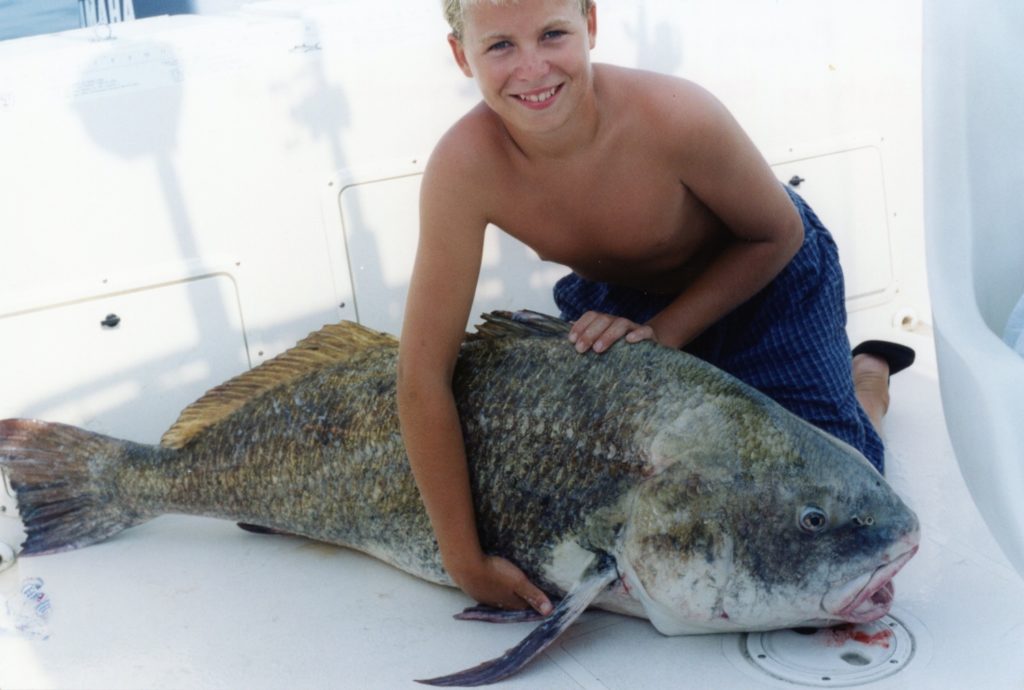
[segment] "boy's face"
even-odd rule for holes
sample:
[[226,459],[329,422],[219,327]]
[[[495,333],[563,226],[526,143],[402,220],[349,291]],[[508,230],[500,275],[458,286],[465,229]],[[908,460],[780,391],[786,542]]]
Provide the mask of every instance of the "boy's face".
[[596,35],[596,14],[593,6],[584,17],[576,0],[521,0],[497,6],[485,1],[466,8],[461,40],[449,35],[449,41],[457,63],[467,76],[475,78],[485,101],[509,126],[525,131],[547,131],[564,122],[591,87],[589,52],[594,46]]

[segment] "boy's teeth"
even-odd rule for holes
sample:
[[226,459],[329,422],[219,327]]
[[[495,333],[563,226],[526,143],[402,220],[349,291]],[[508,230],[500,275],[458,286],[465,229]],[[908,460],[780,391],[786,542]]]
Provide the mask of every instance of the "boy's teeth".
[[524,95],[520,96],[521,99],[536,103],[545,101],[553,96],[557,87],[554,87],[549,90],[535,95]]

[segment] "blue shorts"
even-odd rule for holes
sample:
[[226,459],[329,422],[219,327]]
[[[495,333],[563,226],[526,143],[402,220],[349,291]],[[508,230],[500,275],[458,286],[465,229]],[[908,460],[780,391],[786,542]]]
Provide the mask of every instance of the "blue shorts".
[[[881,473],[884,469],[884,444],[855,396],[851,370],[851,353],[846,331],[844,280],[834,239],[802,197],[786,187],[803,220],[805,235],[802,247],[780,274],[756,295],[715,323],[683,349],[714,365],[768,395],[791,412],[860,450]],[[560,279],[554,288],[554,297],[563,319],[574,321],[590,309],[645,323],[675,299],[673,295],[654,294],[620,286],[589,281],[573,273]]]

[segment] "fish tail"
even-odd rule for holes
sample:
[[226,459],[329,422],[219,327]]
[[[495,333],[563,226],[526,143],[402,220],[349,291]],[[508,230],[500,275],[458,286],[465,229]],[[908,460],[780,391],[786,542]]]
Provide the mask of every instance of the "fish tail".
[[132,448],[145,448],[137,444],[112,438],[67,425],[30,420],[13,419],[0,421],[0,468],[8,477],[15,492],[19,511],[27,536],[23,546],[22,555],[51,553],[73,549],[103,540],[124,529],[149,519],[151,514],[142,515],[120,500],[106,469],[119,463]]

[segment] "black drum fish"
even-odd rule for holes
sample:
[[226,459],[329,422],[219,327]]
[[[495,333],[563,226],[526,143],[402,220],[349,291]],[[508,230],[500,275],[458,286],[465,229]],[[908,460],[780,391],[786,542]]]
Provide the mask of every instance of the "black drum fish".
[[[697,358],[653,343],[617,344],[604,354],[578,354],[566,338],[568,323],[540,314],[495,312],[462,344],[453,384],[465,436],[480,537],[485,550],[508,558],[560,602],[553,613],[507,654],[456,675],[424,681],[438,685],[478,685],[506,678],[543,650],[590,605],[646,619],[666,635],[744,631],[868,621],[884,616],[892,602],[892,578],[918,549],[919,521],[876,470],[855,450],[794,416],[760,393]],[[157,447],[118,440],[66,425],[27,420],[0,421],[0,467],[10,477],[27,535],[22,554],[40,554],[82,547],[166,512],[210,516],[358,549],[425,580],[450,585],[405,454],[395,402],[397,339],[350,323],[328,326],[272,360],[215,388],[185,410]],[[465,616],[499,621],[512,614],[478,609]]]

